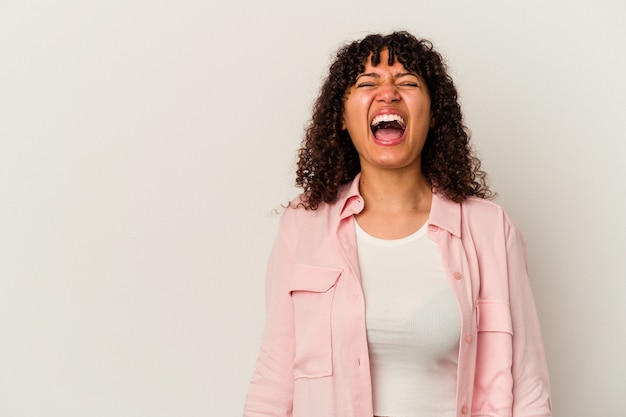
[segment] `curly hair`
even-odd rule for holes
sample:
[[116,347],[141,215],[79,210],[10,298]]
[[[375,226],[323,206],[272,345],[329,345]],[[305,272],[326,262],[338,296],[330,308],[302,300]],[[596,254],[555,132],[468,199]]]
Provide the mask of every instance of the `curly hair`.
[[456,89],[441,55],[435,51],[430,41],[417,38],[406,32],[395,32],[388,35],[373,34],[345,46],[339,50],[313,107],[313,113],[298,153],[296,185],[304,190],[302,203],[307,209],[316,210],[321,202],[329,203],[335,200],[339,188],[352,180],[361,170],[359,156],[346,129],[342,129],[345,93],[356,81],[357,76],[363,72],[368,58],[374,66],[380,64],[380,52],[386,48],[389,52],[389,66],[397,60],[409,71],[417,73],[424,81],[430,94],[434,125],[429,131],[421,154],[422,172],[434,191],[458,203],[470,196],[489,198],[494,196],[487,184],[485,172],[480,169],[481,162],[474,154],[469,142],[469,132],[464,123]]

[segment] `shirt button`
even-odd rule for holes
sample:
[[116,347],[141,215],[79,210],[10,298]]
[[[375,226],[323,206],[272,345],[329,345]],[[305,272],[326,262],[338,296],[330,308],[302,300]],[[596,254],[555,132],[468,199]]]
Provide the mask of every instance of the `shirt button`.
[[436,232],[438,229],[439,228],[435,225],[431,225],[433,224],[429,225],[429,230],[432,232]]
[[458,272],[455,272],[453,275],[456,280],[460,280],[462,278],[462,274]]
[[469,335],[465,337],[466,344],[467,342],[468,344],[472,342],[473,339],[471,335]]
[[461,413],[465,415],[467,414],[469,410],[467,406],[465,404],[461,409]]

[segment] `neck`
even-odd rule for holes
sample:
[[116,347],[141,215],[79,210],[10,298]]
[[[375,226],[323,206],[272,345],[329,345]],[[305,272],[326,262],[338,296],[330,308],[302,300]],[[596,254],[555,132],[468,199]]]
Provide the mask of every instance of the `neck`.
[[361,173],[359,185],[360,192],[366,202],[365,207],[369,210],[374,210],[380,212],[395,213],[407,211],[429,211],[432,193],[430,185],[420,170],[372,170],[364,169]]

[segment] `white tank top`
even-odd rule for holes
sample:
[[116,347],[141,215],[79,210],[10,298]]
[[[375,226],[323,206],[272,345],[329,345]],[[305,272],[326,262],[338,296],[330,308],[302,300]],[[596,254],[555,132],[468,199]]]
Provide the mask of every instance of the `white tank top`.
[[410,417],[426,416],[449,417],[455,416],[458,350],[461,327],[461,318],[456,299],[447,280],[438,245],[426,236],[427,223],[412,235],[400,239],[386,240],[373,237],[362,230],[355,219],[358,252],[366,309],[366,324],[370,357],[374,412],[375,416]]

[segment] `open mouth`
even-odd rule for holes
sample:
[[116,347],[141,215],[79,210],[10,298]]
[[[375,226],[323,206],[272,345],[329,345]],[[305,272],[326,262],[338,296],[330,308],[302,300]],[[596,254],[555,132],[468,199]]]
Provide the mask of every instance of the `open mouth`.
[[388,142],[396,141],[402,138],[406,129],[406,123],[402,117],[397,114],[385,114],[376,116],[372,121],[370,128],[377,141]]

